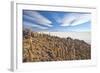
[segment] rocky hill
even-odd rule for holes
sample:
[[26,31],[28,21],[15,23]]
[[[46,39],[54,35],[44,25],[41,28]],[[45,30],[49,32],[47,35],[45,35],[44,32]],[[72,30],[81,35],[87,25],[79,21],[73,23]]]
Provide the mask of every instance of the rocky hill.
[[65,38],[61,38],[57,36],[53,36],[46,34],[35,32],[33,32],[27,29],[24,29],[23,32],[23,62],[32,62],[47,61],[56,61],[71,60],[80,60],[91,59],[91,45],[86,43],[85,41],[77,39],[73,39],[70,37]]

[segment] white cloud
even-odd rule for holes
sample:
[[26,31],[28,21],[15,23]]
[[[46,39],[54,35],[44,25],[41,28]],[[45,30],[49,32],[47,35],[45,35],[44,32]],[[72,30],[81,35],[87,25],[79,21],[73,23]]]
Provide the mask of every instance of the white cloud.
[[76,13],[72,13],[68,15],[65,15],[65,16],[62,20],[61,26],[73,26],[81,24],[89,21],[90,19],[90,14],[80,14]]
[[61,26],[69,26],[74,19],[75,21],[76,17],[73,15],[65,15],[65,16],[62,20]]
[[31,19],[37,23],[43,25],[51,27],[53,26],[51,25],[52,23],[50,20],[43,16],[39,13],[35,11],[24,11],[30,16],[28,17],[33,17]]
[[24,20],[23,24],[31,28],[35,28],[44,29],[48,29],[48,27],[44,27],[36,24],[25,21]]
[[23,17],[29,20],[34,21],[36,19],[27,15],[23,15]]
[[77,25],[90,21],[91,17],[90,14],[83,14],[79,16],[76,20],[76,21],[71,24],[73,26]]

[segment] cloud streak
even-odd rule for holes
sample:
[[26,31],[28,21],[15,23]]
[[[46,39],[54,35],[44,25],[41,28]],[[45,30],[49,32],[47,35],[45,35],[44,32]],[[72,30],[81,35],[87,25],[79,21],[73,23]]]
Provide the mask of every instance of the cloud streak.
[[[32,23],[25,21],[22,23],[28,27],[33,28],[45,29],[48,29],[48,27],[44,27],[36,24],[34,23]],[[35,29],[33,29],[33,30],[34,30]]]
[[84,14],[82,15],[81,15],[77,18],[75,22],[71,24],[73,26],[85,23],[89,21],[90,21],[91,17],[90,14]]
[[65,15],[63,19],[62,20],[61,26],[74,26],[82,24],[87,22],[90,21],[91,16],[89,15],[91,14],[80,14],[76,13],[72,13],[68,15]]
[[32,20],[38,24],[43,25],[50,27],[52,27],[51,23],[52,25],[52,22],[50,20],[43,16],[39,13],[35,11],[24,11],[25,15],[27,15],[27,19],[28,17],[31,21]]

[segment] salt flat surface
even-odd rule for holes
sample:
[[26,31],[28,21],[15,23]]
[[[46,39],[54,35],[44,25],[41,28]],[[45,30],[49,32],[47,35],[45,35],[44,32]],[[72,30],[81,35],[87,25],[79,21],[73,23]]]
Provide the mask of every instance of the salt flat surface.
[[41,33],[48,34],[53,36],[57,36],[63,38],[72,37],[70,38],[76,39],[83,40],[88,43],[90,44],[91,42],[91,32],[38,32]]

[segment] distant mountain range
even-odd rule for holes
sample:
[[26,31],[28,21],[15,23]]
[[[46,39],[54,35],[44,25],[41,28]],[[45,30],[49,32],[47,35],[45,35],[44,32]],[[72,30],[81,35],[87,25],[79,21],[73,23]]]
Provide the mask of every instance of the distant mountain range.
[[70,60],[86,60],[91,59],[91,45],[87,43],[83,40],[75,39],[70,38],[72,37],[63,38],[56,36],[52,36],[48,34],[41,33],[30,31],[32,30],[24,29],[23,32],[23,62],[33,62],[48,61],[60,61],[67,60],[65,61]]

